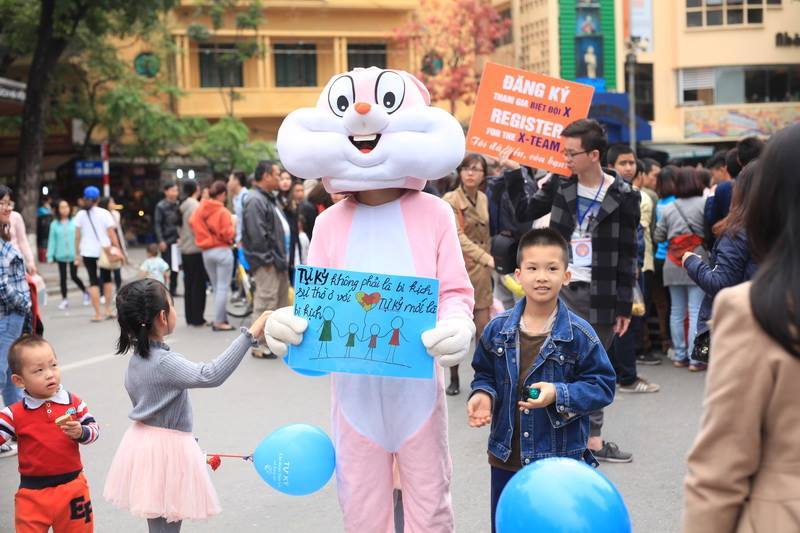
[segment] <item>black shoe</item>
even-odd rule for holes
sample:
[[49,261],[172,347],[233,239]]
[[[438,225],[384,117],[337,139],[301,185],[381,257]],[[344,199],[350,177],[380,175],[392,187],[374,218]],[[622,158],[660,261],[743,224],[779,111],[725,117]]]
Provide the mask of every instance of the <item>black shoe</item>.
[[651,352],[637,356],[637,364],[652,366],[658,365],[662,364],[662,358],[654,352]]
[[455,382],[451,382],[449,386],[447,387],[446,392],[447,395],[452,396],[458,395],[460,393],[459,384]]
[[632,462],[632,454],[630,453],[621,451],[617,445],[613,442],[607,441],[603,441],[603,447],[599,450],[590,450],[594,457],[599,461],[615,463],[627,463]]

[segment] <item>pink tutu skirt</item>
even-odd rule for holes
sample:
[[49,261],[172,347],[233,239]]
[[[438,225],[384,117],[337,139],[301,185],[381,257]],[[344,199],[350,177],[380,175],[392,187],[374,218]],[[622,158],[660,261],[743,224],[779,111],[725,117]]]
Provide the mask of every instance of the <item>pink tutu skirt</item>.
[[217,514],[221,511],[217,495],[211,481],[204,455],[191,433],[156,427],[134,422],[124,435],[112,462],[106,481],[103,494],[105,499],[117,507],[128,511],[133,515],[145,518],[164,517],[169,522],[187,519],[205,519]]

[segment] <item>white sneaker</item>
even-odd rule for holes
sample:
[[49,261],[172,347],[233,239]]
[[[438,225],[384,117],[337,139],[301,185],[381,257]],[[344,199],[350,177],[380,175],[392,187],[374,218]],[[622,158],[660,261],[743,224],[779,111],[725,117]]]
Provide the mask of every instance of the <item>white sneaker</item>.
[[105,296],[101,296],[100,299],[100,303],[101,305],[105,305],[106,301]]
[[0,458],[9,457],[17,455],[18,451],[16,443],[6,443],[1,445],[0,446]]
[[90,296],[88,293],[84,293],[83,296],[83,306],[85,307],[90,305],[91,301]]
[[67,299],[63,299],[59,305],[58,308],[60,310],[66,310],[69,306],[69,302]]

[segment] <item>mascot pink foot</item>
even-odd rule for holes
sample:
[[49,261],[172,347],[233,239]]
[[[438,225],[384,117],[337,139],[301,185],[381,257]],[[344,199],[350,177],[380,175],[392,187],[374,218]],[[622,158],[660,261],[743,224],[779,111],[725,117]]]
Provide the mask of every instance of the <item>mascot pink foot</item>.
[[[277,145],[282,164],[293,174],[305,179],[321,177],[328,192],[348,193],[351,197],[334,205],[317,218],[308,258],[309,265],[383,274],[432,277],[440,279],[439,314],[436,327],[422,334],[422,341],[431,356],[438,360],[434,380],[405,379],[334,373],[332,414],[337,461],[337,488],[347,532],[393,532],[392,507],[393,465],[396,461],[403,492],[405,530],[409,533],[452,532],[454,528],[450,492],[451,471],[442,367],[452,366],[465,359],[475,329],[472,321],[473,291],[463,262],[452,208],[437,197],[421,192],[426,181],[446,176],[462,161],[465,146],[463,130],[455,118],[440,108],[431,107],[429,93],[418,80],[406,72],[368,68],[336,76],[328,82],[315,108],[297,109],[286,118],[279,131]],[[290,307],[274,312],[266,326],[266,340],[272,352],[285,355],[288,343],[298,344],[308,323],[295,315]]]

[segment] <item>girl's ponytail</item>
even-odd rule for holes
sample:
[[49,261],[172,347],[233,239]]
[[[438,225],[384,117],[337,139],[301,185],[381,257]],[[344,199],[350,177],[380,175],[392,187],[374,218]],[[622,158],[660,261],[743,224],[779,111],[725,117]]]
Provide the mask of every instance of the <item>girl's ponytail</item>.
[[160,312],[169,313],[169,298],[167,288],[161,283],[150,278],[137,280],[126,285],[119,291],[116,300],[120,336],[117,342],[117,354],[124,354],[132,349],[135,353],[144,358],[148,357],[150,353],[150,338],[153,333],[154,322]]

